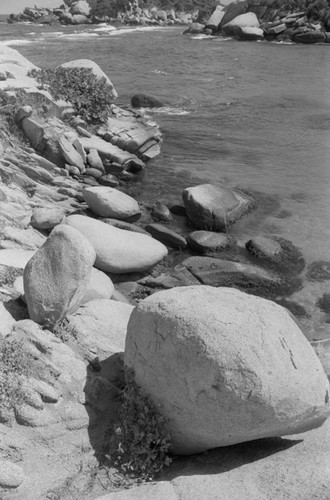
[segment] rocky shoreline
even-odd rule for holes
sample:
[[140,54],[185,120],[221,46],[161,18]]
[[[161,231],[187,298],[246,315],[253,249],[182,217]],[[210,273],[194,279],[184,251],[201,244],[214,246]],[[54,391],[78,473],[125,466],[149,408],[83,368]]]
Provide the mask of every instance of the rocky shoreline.
[[244,41],[256,41],[261,40],[310,44],[330,42],[330,9],[316,2],[303,4],[298,2],[286,6],[281,5],[277,0],[245,0],[229,3],[218,0],[214,11],[210,17],[205,17],[205,11],[198,9],[188,12],[176,11],[172,9],[163,10],[155,6],[150,8],[141,8],[137,0],[129,3],[125,10],[119,10],[114,17],[106,15],[98,16],[86,0],[72,1],[56,9],[44,8],[27,8],[19,15],[10,14],[7,23],[27,22],[51,25],[75,25],[109,23],[124,25],[153,26],[163,26],[188,25],[185,34],[232,37]]
[[[290,476],[296,498],[330,488],[323,464],[327,464],[329,421],[319,428],[329,414],[330,340],[308,343],[295,317],[277,302],[299,314],[299,307],[286,298],[300,287],[305,272],[313,279],[329,279],[326,262],[306,269],[303,254],[291,242],[279,237],[255,236],[240,247],[230,234],[230,227],[259,208],[256,195],[222,185],[203,184],[184,189],[181,203],[169,207],[162,203],[139,203],[133,196],[133,182],[160,151],[162,136],[157,124],[146,123],[137,107],[120,108],[114,104],[117,92],[107,75],[92,61],[72,61],[65,65],[64,72],[86,71],[112,95],[107,117],[100,125],[79,115],[73,103],[53,98],[51,86],[38,81],[39,69],[11,48],[0,46],[1,143],[0,147],[0,496],[6,500],[68,499],[77,498],[103,499],[144,498],[149,494],[158,499],[216,498],[219,488],[240,499],[242,479],[251,498],[278,498],[278,491],[294,492],[271,474]],[[133,369],[139,385],[163,411],[168,422],[173,454],[183,455],[161,476],[164,481],[122,492],[115,491],[131,485],[118,480],[118,472],[109,462],[109,445],[115,437],[113,429],[121,410],[126,368]],[[256,483],[230,473],[244,463],[250,476],[267,485],[256,492]],[[186,469],[205,474],[203,493],[193,477],[184,478]],[[133,104],[160,105],[148,96],[134,96]],[[188,456],[217,447],[226,447],[195,457]],[[280,443],[274,436],[291,435]],[[304,470],[297,471],[297,457]]]

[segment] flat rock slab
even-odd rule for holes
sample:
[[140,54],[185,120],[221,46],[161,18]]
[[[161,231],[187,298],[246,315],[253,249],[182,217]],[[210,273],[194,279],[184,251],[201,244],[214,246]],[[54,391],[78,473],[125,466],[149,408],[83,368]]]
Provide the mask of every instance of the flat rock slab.
[[95,267],[106,272],[118,274],[143,271],[152,267],[164,258],[167,254],[167,248],[161,243],[146,235],[120,229],[91,218],[79,215],[73,215],[66,218],[66,223],[78,230],[90,241],[96,252],[96,256]]
[[174,231],[160,224],[150,224],[145,227],[147,232],[151,234],[151,236],[161,242],[167,246],[175,248],[184,248],[187,246],[187,242],[185,238]]
[[21,269],[24,269],[26,265],[35,253],[35,251],[31,251],[20,249],[0,249],[0,265],[3,265]]
[[211,231],[204,231],[195,231],[189,234],[187,238],[187,242],[190,248],[203,253],[209,251],[213,251],[220,250],[230,247],[234,240],[225,234],[221,233],[215,233]]

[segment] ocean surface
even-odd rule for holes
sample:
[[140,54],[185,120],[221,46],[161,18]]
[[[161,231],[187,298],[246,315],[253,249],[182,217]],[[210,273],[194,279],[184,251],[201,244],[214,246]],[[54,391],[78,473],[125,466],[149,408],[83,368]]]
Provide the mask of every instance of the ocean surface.
[[[245,42],[201,36],[182,36],[183,28],[118,28],[112,31],[108,26],[52,27],[25,24],[15,25],[0,23],[0,41],[16,49],[38,66],[52,67],[69,60],[85,58],[95,60],[111,79],[119,94],[118,104],[129,105],[131,96],[140,92],[154,95],[165,103],[165,107],[147,114],[160,125],[164,139],[161,155],[150,163],[135,187],[137,197],[152,201],[159,200],[172,203],[180,200],[182,188],[206,182],[222,183],[254,192],[260,202],[259,209],[236,224],[230,231],[242,244],[254,235],[279,235],[290,240],[301,249],[308,265],[316,261],[330,261],[330,45],[296,45],[287,43]],[[310,317],[302,320],[309,339],[330,337],[330,316],[317,306],[318,299],[325,293],[330,293],[330,281],[311,282],[306,278],[302,289],[289,298],[305,307]]]

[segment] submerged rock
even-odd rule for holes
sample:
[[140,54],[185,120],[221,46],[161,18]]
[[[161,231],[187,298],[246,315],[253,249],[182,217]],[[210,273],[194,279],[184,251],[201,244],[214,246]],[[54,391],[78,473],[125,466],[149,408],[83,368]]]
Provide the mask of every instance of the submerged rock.
[[225,232],[229,226],[237,221],[253,207],[253,199],[244,193],[210,184],[204,184],[194,187],[187,188],[183,191],[182,195],[188,218],[191,224],[198,229],[218,231]]
[[312,263],[307,267],[306,278],[310,281],[320,281],[318,282],[326,281],[330,280],[330,262],[328,261],[317,261]]
[[267,437],[282,436],[304,432],[320,426],[330,414],[329,391],[329,382],[320,363],[311,346],[287,311],[273,302],[246,294],[234,289],[193,286],[159,292],[139,303],[132,314],[128,326],[124,360],[126,366],[134,370],[136,381],[141,388],[157,404],[168,421],[168,429],[171,437],[172,451],[176,454],[187,454],[198,453],[209,449]]
[[151,234],[153,238],[154,238],[166,245],[175,248],[184,248],[187,246],[187,242],[185,238],[174,231],[170,229],[159,224],[149,224],[145,228],[147,232]]
[[245,245],[248,252],[262,261],[264,261],[274,265],[277,270],[289,272],[291,275],[300,273],[305,268],[305,261],[301,251],[296,247],[295,247],[291,241],[281,237],[265,237],[261,236],[250,239]]
[[233,239],[225,234],[220,233],[216,233],[209,231],[204,231],[195,231],[189,234],[187,238],[187,242],[190,248],[203,253],[210,251],[222,250],[232,245]]
[[152,108],[163,107],[164,105],[158,98],[154,97],[144,94],[135,94],[131,99],[131,104],[133,108]]

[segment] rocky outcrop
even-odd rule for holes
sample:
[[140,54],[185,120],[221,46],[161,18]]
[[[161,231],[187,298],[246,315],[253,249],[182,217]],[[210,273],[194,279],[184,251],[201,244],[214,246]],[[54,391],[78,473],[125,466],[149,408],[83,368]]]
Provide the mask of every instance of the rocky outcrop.
[[173,452],[180,454],[198,453],[213,448],[266,437],[281,436],[305,431],[321,425],[330,413],[329,394],[329,382],[311,346],[285,309],[272,302],[245,294],[233,289],[218,289],[203,286],[180,288],[157,293],[142,302],[133,312],[129,322],[125,350],[125,364],[134,370],[137,382],[150,397],[159,404],[163,415],[167,418]]

